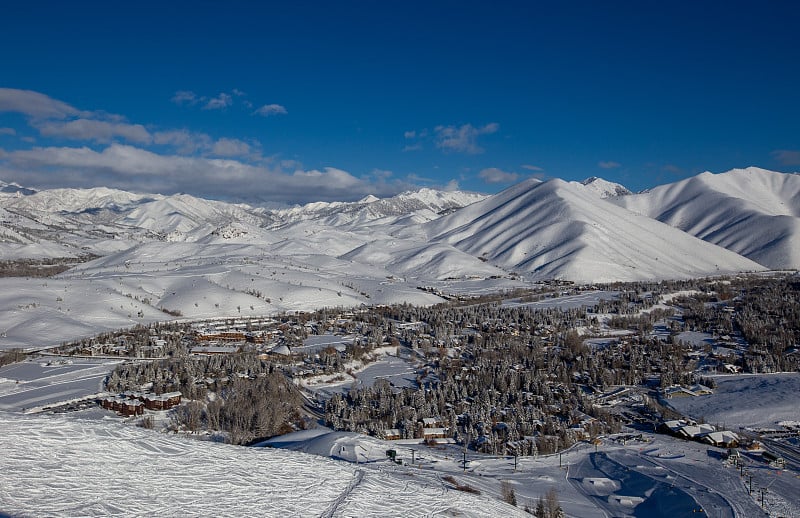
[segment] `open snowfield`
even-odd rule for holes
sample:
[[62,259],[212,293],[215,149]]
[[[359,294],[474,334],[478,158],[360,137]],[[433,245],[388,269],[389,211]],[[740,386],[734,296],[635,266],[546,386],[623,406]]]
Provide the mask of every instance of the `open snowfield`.
[[323,307],[352,306],[405,302],[426,305],[442,301],[440,297],[417,289],[417,284],[391,277],[385,270],[375,271],[325,256],[287,257],[265,256],[261,247],[247,246],[216,247],[173,243],[168,256],[161,247],[148,246],[83,265],[56,278],[0,278],[0,343],[0,349],[21,348],[30,350],[57,346],[64,342],[95,335],[102,332],[176,318],[161,310],[180,312],[180,318],[197,319],[247,315],[253,316],[272,315],[287,311],[305,311]]
[[501,305],[509,307],[526,307],[534,309],[560,309],[564,311],[584,307],[589,307],[597,305],[601,300],[613,300],[619,297],[619,292],[611,291],[587,291],[579,294],[562,296],[531,302],[523,302],[517,299],[504,300]]
[[42,357],[0,367],[0,411],[12,411],[21,412],[34,410],[49,406],[82,399],[104,392],[103,382],[105,378],[121,360],[70,359],[66,361],[60,358]]
[[776,428],[779,421],[800,421],[800,409],[797,398],[800,393],[800,373],[778,373],[780,374],[728,375],[714,377],[717,385],[713,394],[704,396],[670,399],[668,404],[685,415],[711,423],[724,423],[728,429],[736,430],[740,427],[767,428]]
[[[25,415],[3,412],[0,417],[3,452],[0,461],[3,483],[0,487],[0,512],[12,516],[143,516],[147,515],[310,516],[519,516],[521,512],[498,501],[503,480],[514,489],[519,507],[534,507],[538,498],[554,488],[568,516],[585,518],[614,516],[661,517],[688,516],[702,508],[709,517],[799,516],[800,479],[794,471],[776,471],[754,457],[744,458],[756,487],[769,487],[766,513],[759,508],[758,495],[747,493],[747,479],[735,467],[725,467],[720,449],[661,435],[644,434],[646,441],[630,440],[624,444],[607,439],[597,448],[582,442],[559,456],[519,457],[515,471],[513,458],[467,453],[468,469],[463,468],[461,449],[453,444],[428,447],[413,440],[389,442],[353,433],[335,432],[322,428],[281,436],[268,441],[272,448],[246,448],[141,429],[116,417],[98,418],[97,412],[62,415]],[[480,496],[455,490],[448,477],[481,491]],[[386,457],[386,449],[395,449],[403,465],[392,464]]]
[[0,513],[15,516],[325,516],[523,516],[522,512],[486,496],[477,496],[450,489],[437,478],[415,476],[413,472],[397,472],[332,460],[318,456],[271,448],[246,448],[167,435],[123,424],[116,418],[99,421],[59,416],[26,416],[4,413],[0,417],[0,431],[3,447],[0,463],[3,481],[0,485]]

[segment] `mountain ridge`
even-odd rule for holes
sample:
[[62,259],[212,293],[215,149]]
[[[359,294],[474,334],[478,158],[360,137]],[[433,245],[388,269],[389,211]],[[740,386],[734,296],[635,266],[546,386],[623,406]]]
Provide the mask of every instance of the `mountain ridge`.
[[[376,200],[370,197],[351,203],[321,203],[284,212],[181,195],[141,195],[108,190],[42,192],[26,204],[15,194],[0,194],[0,259],[25,266],[32,259],[72,258],[69,262],[100,255],[48,279],[17,277],[0,279],[0,306],[13,309],[0,315],[0,348],[54,344],[103,331],[174,318],[245,317],[326,307],[405,303],[427,305],[451,298],[529,287],[532,282],[554,280],[580,282],[647,281],[708,276],[764,270],[764,265],[708,241],[731,234],[733,244],[718,239],[719,244],[751,246],[782,264],[797,269],[798,255],[791,248],[798,238],[795,191],[782,189],[794,185],[796,176],[754,170],[725,176],[706,174],[685,181],[691,188],[664,187],[665,214],[681,214],[709,233],[695,235],[619,205],[651,202],[645,193],[603,197],[580,182],[525,180],[493,196],[425,191]],[[711,189],[720,179],[732,185]],[[63,196],[47,205],[42,200]]]
[[[605,279],[631,280],[649,275],[665,277],[709,274],[741,268],[751,270],[754,265],[685,238],[684,234],[729,250],[770,268],[797,268],[800,264],[800,176],[748,167],[718,174],[707,173],[635,194],[620,185],[594,176],[578,182],[529,178],[495,195],[425,189],[405,192],[389,198],[367,196],[356,202],[319,202],[283,209],[268,209],[183,195],[138,194],[109,188],[43,190],[29,195],[1,194],[0,255],[8,257],[36,256],[37,246],[43,256],[74,257],[86,252],[102,255],[150,242],[247,243],[306,253],[314,251],[351,261],[359,258],[372,266],[395,264],[402,275],[425,270],[418,260],[401,254],[435,257],[441,267],[428,270],[435,278],[455,276],[457,268],[447,266],[448,260],[465,268],[467,277],[491,274],[477,262],[515,274],[526,274],[531,278],[559,278],[586,281],[597,275]],[[689,246],[697,248],[710,258],[679,259]],[[380,247],[400,254],[388,262]],[[433,246],[439,251],[428,254],[424,248]],[[638,217],[666,225],[662,228]]]
[[720,247],[702,241],[652,219],[636,215],[602,199],[594,201],[595,195],[570,182],[555,179],[542,183],[521,183],[488,199],[427,224],[430,240],[447,242],[464,251],[507,269],[529,273],[536,279],[558,278],[585,282],[690,277],[713,273],[729,273],[745,270],[760,270],[764,267]]
[[644,192],[609,200],[627,209],[668,224],[711,243],[722,246],[773,269],[800,269],[800,174],[781,173],[753,167],[716,174],[707,172],[676,182],[659,186]]

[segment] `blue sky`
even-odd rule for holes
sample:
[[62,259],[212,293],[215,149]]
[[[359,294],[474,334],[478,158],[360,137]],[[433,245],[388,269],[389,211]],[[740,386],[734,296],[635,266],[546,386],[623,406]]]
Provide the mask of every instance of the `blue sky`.
[[209,198],[284,203],[357,199],[369,194],[384,196],[419,187],[456,188],[493,193],[530,176],[578,180],[597,175],[637,191],[709,170],[715,172],[754,165],[780,171],[800,171],[800,30],[800,4],[793,2],[502,2],[500,6],[482,2],[29,2],[3,7],[0,30],[0,179],[38,188],[107,186],[146,192],[185,192]]

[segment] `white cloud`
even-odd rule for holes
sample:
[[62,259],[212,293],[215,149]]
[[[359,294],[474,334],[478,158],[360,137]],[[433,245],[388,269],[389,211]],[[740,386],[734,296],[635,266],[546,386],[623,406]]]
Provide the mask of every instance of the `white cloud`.
[[174,103],[179,105],[186,104],[192,105],[196,104],[199,100],[198,96],[194,92],[190,91],[177,91],[171,100]]
[[43,136],[52,136],[78,140],[83,140],[107,143],[111,141],[116,137],[121,137],[131,142],[143,144],[149,144],[152,140],[152,136],[145,127],[139,124],[132,124],[89,119],[78,119],[67,122],[53,121],[33,124]]
[[196,153],[213,155],[221,157],[248,156],[253,154],[253,145],[238,139],[223,137],[215,140],[208,134],[181,129],[153,133],[153,144],[171,146],[181,155],[191,155]]
[[456,191],[460,188],[458,180],[454,179],[452,179],[445,185],[444,185],[442,189],[449,192]]
[[251,148],[249,144],[238,139],[220,138],[214,144],[211,151],[213,155],[230,157],[235,156],[244,156],[250,154]]
[[417,151],[423,149],[423,145],[421,143],[417,143],[412,145],[407,145],[403,147],[402,151],[405,152]]
[[302,164],[300,161],[291,159],[284,159],[279,162],[281,168],[285,170],[297,170],[302,169]]
[[295,171],[293,174],[294,177],[312,180],[318,180],[324,178],[331,183],[331,185],[340,188],[346,188],[353,187],[359,184],[360,180],[349,173],[343,170],[331,167],[327,167],[322,171],[317,170],[303,171]]
[[495,133],[499,130],[499,124],[495,123],[490,123],[477,128],[468,123],[458,127],[454,126],[438,126],[434,129],[436,146],[441,149],[447,152],[459,152],[471,154],[478,154],[484,151],[477,143],[477,136]]
[[178,153],[185,155],[192,154],[198,151],[211,149],[212,145],[212,140],[210,136],[203,133],[191,132],[185,129],[178,130],[161,131],[153,133],[153,142],[158,145],[168,145],[174,147]]
[[600,161],[597,166],[603,169],[612,169],[620,167],[621,165],[620,163],[613,161]]
[[88,113],[80,111],[68,104],[54,99],[41,93],[33,91],[7,88],[0,88],[0,112],[10,112],[21,113],[36,119],[54,118],[61,119],[72,116],[84,116]]
[[223,109],[233,104],[233,99],[231,95],[226,93],[222,92],[217,97],[209,99],[204,103],[203,109],[208,110],[214,110]]
[[544,171],[544,169],[538,166],[527,164],[525,164],[521,166],[522,168],[528,170],[538,172]]
[[288,113],[285,107],[281,105],[277,104],[266,104],[255,110],[254,114],[260,115],[266,117],[274,115],[284,115]]
[[[0,110],[27,114],[29,127],[37,129],[41,136],[73,139],[92,144],[84,146],[64,147],[43,145],[12,151],[0,149],[0,175],[36,188],[106,186],[138,192],[172,193],[183,192],[214,199],[250,200],[259,202],[300,203],[315,201],[356,200],[368,195],[389,196],[417,187],[409,178],[396,179],[390,171],[375,169],[359,177],[345,170],[329,167],[307,171],[296,158],[281,160],[280,155],[263,158],[259,142],[228,137],[217,138],[187,129],[153,128],[127,122],[123,116],[96,111],[83,111],[39,93],[24,90],[0,89]],[[176,92],[172,102],[216,109],[245,103],[244,93],[234,90],[231,94],[223,93],[211,100],[188,91]],[[266,105],[261,109],[263,115],[287,113],[281,105]],[[17,129],[0,127],[0,135],[16,135]],[[33,136],[27,135],[19,140],[34,143]],[[425,131],[416,133],[419,138]]]
[[416,187],[406,182],[396,181],[390,182],[379,173],[361,179],[346,171],[331,167],[310,171],[296,170],[290,173],[232,159],[163,155],[129,145],[115,143],[98,152],[87,147],[43,147],[7,152],[0,151],[0,171],[7,177],[33,187],[90,187],[99,185],[141,192],[173,193],[186,192],[207,198],[300,203],[315,201],[356,200],[368,195],[389,196]]
[[771,156],[780,164],[786,166],[796,166],[800,165],[800,150],[776,150],[771,152]]
[[389,170],[377,169],[378,168],[371,170],[371,175],[376,178],[380,179],[385,180],[393,176],[393,172]]
[[479,171],[479,177],[488,183],[509,183],[517,181],[519,177],[518,173],[504,171],[498,168],[487,168]]
[[416,134],[417,135],[415,130],[411,130],[409,131],[405,131],[404,134],[404,138],[407,139],[411,139],[416,138]]

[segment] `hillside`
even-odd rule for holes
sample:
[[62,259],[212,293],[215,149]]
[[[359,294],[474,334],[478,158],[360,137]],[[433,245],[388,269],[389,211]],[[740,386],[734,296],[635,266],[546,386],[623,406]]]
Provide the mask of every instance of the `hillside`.
[[0,423],[0,432],[7,439],[0,465],[4,475],[1,502],[3,515],[106,516],[216,516],[376,516],[390,514],[409,516],[436,515],[474,517],[493,516],[523,516],[522,511],[492,498],[449,489],[431,478],[412,477],[389,466],[381,470],[285,450],[266,448],[248,448],[171,436],[113,422],[56,416],[27,416],[3,413]]
[[613,202],[634,212],[656,219],[704,240],[729,249],[772,269],[800,269],[800,175],[781,173],[751,167],[718,174],[706,173],[678,182],[660,186],[643,193],[615,198]]
[[463,251],[506,269],[530,274],[537,279],[557,278],[579,281],[601,281],[682,278],[747,270],[761,270],[761,266],[720,247],[714,246],[647,217],[639,216],[599,198],[580,186],[555,179],[546,182],[530,181],[516,185],[488,199],[427,224],[428,237],[433,241],[444,241]]

